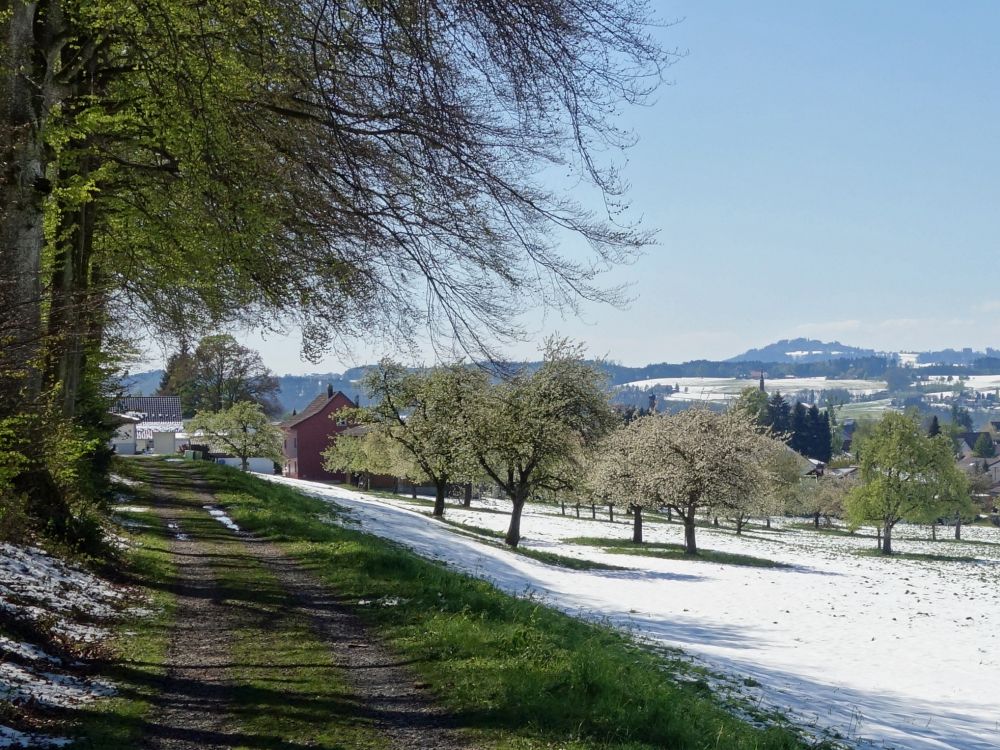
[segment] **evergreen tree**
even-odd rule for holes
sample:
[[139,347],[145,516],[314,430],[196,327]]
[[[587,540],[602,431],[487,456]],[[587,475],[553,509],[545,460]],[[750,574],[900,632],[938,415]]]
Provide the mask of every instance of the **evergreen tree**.
[[791,431],[791,409],[782,395],[776,391],[774,395],[768,400],[767,415],[768,424],[775,435],[785,435]]
[[821,414],[814,404],[810,410],[810,419],[814,419],[815,427],[813,435],[813,444],[810,456],[825,463],[831,460],[833,449],[833,434],[829,410],[824,410]]
[[935,414],[931,419],[928,429],[928,436],[931,437],[937,436],[941,431],[940,424],[937,416]]
[[807,410],[802,402],[797,401],[792,411],[791,420],[791,431],[789,445],[795,451],[803,455],[810,455],[813,441],[813,433],[808,418]]

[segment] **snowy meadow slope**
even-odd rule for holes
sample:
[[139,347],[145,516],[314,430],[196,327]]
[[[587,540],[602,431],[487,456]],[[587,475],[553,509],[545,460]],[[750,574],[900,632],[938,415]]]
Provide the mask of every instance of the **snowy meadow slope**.
[[[425,507],[401,499],[387,500],[345,488],[275,477],[274,481],[286,483],[347,508],[364,530],[398,541],[419,553],[491,581],[507,592],[533,595],[573,615],[608,621],[654,643],[682,648],[719,672],[736,676],[754,702],[781,710],[819,735],[845,738],[853,747],[890,747],[923,750],[984,750],[1000,746],[1000,725],[995,707],[1000,677],[1000,661],[994,639],[1000,620],[1000,528],[965,528],[963,541],[930,541],[927,527],[903,527],[899,534],[899,552],[935,557],[887,560],[862,554],[875,546],[871,537],[823,533],[778,526],[771,530],[754,527],[738,538],[728,529],[698,529],[701,548],[751,555],[783,563],[789,567],[751,567],[610,553],[599,547],[570,544],[564,540],[582,537],[629,538],[630,520],[591,520],[588,506],[580,519],[551,505],[527,505],[522,525],[523,546],[619,566],[627,570],[578,571],[555,567],[518,555],[430,518]],[[505,530],[507,503],[487,500],[470,510],[448,506],[448,520],[494,531]],[[647,523],[646,541],[681,542],[681,525]]]

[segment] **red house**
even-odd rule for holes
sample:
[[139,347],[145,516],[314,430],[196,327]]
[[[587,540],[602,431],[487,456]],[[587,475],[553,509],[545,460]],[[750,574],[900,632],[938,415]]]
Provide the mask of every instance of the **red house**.
[[349,427],[346,419],[338,419],[334,414],[343,409],[356,407],[355,402],[341,392],[328,387],[327,392],[319,395],[300,413],[289,418],[280,425],[284,434],[284,459],[283,474],[289,477],[317,481],[327,480],[346,481],[344,473],[332,473],[325,470],[322,464],[322,453],[330,444],[335,436]]

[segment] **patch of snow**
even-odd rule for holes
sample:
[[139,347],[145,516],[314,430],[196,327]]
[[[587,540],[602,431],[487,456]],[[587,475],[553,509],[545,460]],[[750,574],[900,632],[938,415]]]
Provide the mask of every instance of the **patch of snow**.
[[204,505],[203,508],[209,511],[212,516],[222,524],[231,530],[237,532],[241,531],[236,523],[222,510],[212,505]]
[[115,473],[112,473],[108,475],[110,482],[129,487],[137,487],[144,486],[144,482],[138,480],[134,480]]
[[61,664],[61,659],[49,654],[37,646],[26,642],[16,641],[0,634],[0,654],[6,653],[15,655],[23,659],[34,662],[44,662],[56,665]]
[[[608,554],[598,548],[570,544],[563,540],[583,535],[629,539],[631,519],[592,520],[588,509],[579,520],[570,506],[563,517],[556,505],[526,505],[522,523],[525,546],[632,568],[612,571],[578,571],[550,566],[458,534],[403,499],[388,501],[341,487],[279,477],[268,477],[344,507],[363,530],[400,542],[421,555],[485,579],[513,595],[529,593],[570,614],[620,626],[648,643],[684,649],[714,671],[744,680],[747,696],[826,736],[848,737],[851,747],[890,747],[908,750],[995,750],[1000,744],[994,697],[1000,668],[1000,653],[990,643],[1000,626],[1000,528],[964,527],[962,543],[931,542],[928,527],[899,525],[894,544],[900,552],[973,556],[973,561],[884,559],[856,554],[874,547],[873,529],[848,537],[800,531],[776,520],[772,529],[751,528],[738,538],[728,529],[698,528],[699,547],[746,554],[787,563],[787,568],[760,568]],[[447,513],[453,521],[504,531],[508,515],[483,512],[479,509],[509,508],[509,502],[486,501],[469,510],[449,506]],[[647,522],[646,541],[681,543],[682,525]]]
[[38,671],[3,661],[0,665],[0,700],[22,703],[29,702],[51,707],[70,707],[115,694],[115,688],[105,681],[87,679],[68,674]]
[[107,620],[113,618],[124,604],[125,596],[124,592],[85,570],[68,564],[37,548],[0,543],[0,607],[16,617],[25,617],[40,623],[52,621],[52,629],[57,633],[72,640],[90,642],[106,636],[106,629],[93,624],[81,624],[75,620],[81,614],[92,620]]
[[0,748],[27,748],[50,747],[63,747],[73,743],[70,739],[53,737],[30,733],[21,732],[0,724]]
[[184,460],[185,459],[177,458],[166,458],[165,461],[168,462],[174,463],[179,462],[183,462]]

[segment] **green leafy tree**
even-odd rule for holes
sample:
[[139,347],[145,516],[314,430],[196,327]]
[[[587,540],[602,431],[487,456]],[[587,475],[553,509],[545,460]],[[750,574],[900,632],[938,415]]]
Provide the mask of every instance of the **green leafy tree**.
[[768,398],[766,392],[761,390],[759,387],[749,386],[742,390],[733,408],[742,409],[753,419],[755,423],[762,426],[766,426],[770,424],[768,409]]
[[212,450],[229,453],[240,459],[242,470],[247,471],[249,459],[253,457],[263,457],[279,463],[282,456],[282,434],[279,428],[273,426],[259,404],[241,400],[228,408],[216,412],[202,411],[188,425],[189,432],[203,434]]
[[[621,204],[625,189],[607,155],[630,143],[615,121],[619,102],[640,102],[655,88],[670,57],[650,38],[650,12],[641,0],[597,0],[584,11],[564,0],[413,4],[373,3],[351,11],[323,3],[246,0],[238,3],[114,0],[7,1],[0,6],[0,418],[43,414],[19,431],[17,450],[29,460],[18,476],[37,493],[51,491],[51,470],[38,446],[64,421],[92,444],[100,428],[102,366],[113,351],[116,321],[138,313],[163,335],[210,331],[232,322],[273,330],[298,324],[307,356],[316,357],[346,337],[389,333],[411,341],[419,329],[477,352],[517,332],[514,320],[528,302],[572,307],[581,298],[616,301],[621,295],[598,282],[601,269],[629,259],[652,238],[639,228],[598,219],[582,205],[532,179],[540,165],[561,165],[592,186],[597,196]],[[551,236],[568,229],[594,251],[586,260],[562,254]]]
[[[476,462],[467,445],[463,417],[465,402],[486,383],[486,375],[478,370],[457,364],[413,372],[390,360],[384,360],[364,377],[364,386],[373,405],[355,410],[348,418],[366,425],[374,436],[387,439],[398,445],[406,458],[405,475],[417,481],[429,481],[435,485],[435,501],[433,516],[443,516],[448,488],[454,483],[471,481],[476,474]],[[335,443],[327,459],[327,466],[342,462]]]
[[547,343],[543,364],[533,372],[520,371],[505,381],[492,386],[481,379],[475,396],[463,403],[462,410],[467,445],[484,473],[508,495],[513,505],[510,524],[505,539],[508,545],[516,547],[520,539],[520,520],[525,501],[540,491],[556,492],[580,487],[585,473],[583,464],[587,452],[614,427],[618,419],[610,405],[603,374],[584,360],[582,348],[563,340],[551,340]]
[[964,431],[968,432],[973,430],[973,420],[969,410],[954,403],[951,408],[951,420],[952,424]]
[[193,353],[188,354],[184,348],[168,360],[166,372],[161,383],[160,395],[180,395],[184,413],[188,415],[198,410],[213,411],[224,410],[241,401],[257,402],[269,416],[277,416],[282,409],[276,398],[280,386],[278,380],[264,364],[259,353],[240,344],[230,334],[218,334],[203,338]]
[[[425,481],[425,477],[412,459],[399,442],[395,441],[384,432],[365,425],[361,425],[337,436],[331,445],[323,451],[324,468],[332,472],[360,473],[364,476],[367,490],[371,475],[386,475],[405,478],[415,481]],[[337,418],[343,418],[343,411],[340,411]]]
[[912,374],[912,370],[906,368],[892,367],[886,370],[885,376],[887,384],[887,388],[890,393],[899,393],[909,390],[913,379]]
[[916,419],[896,412],[887,412],[864,439],[860,448],[861,464],[861,484],[846,498],[845,511],[852,524],[875,523],[882,529],[882,553],[888,555],[892,553],[892,530],[900,520],[907,519],[917,522],[926,521],[941,514],[942,506],[959,501],[962,496],[968,497],[967,481],[963,473],[956,467],[948,440],[940,436],[930,438],[925,435]]
[[982,432],[978,437],[973,447],[973,455],[982,458],[991,458],[996,456],[996,449],[994,441],[991,435],[986,432]]

